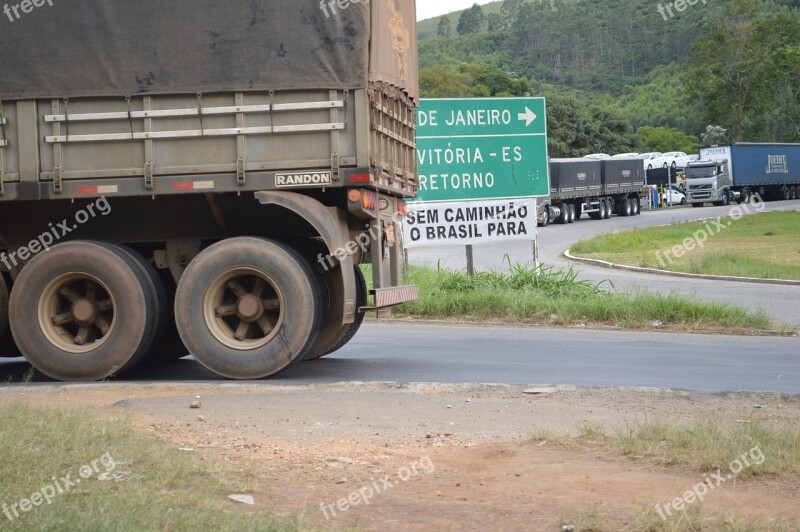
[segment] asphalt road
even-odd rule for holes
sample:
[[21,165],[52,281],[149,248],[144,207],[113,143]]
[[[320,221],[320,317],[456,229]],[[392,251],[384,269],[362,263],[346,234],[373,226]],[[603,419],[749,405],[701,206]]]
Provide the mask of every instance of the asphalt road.
[[[707,392],[743,391],[800,394],[800,339],[639,333],[574,329],[569,330],[370,322],[365,325],[353,341],[337,355],[317,361],[298,364],[283,374],[259,382],[266,387],[271,385],[333,383],[345,381],[534,384],[547,384],[601,387],[610,386],[684,389]],[[142,370],[122,380],[129,382],[224,382],[191,359],[184,359],[155,370]],[[0,375],[3,381],[10,376],[18,383],[29,366],[22,360],[0,362]],[[34,382],[49,382],[37,376]]]
[[[732,303],[745,308],[764,310],[778,322],[800,326],[800,286],[757,284],[738,282],[722,282],[629,272],[571,262],[564,258],[563,252],[580,239],[592,237],[597,234],[640,227],[646,227],[727,215],[733,207],[707,207],[702,209],[686,208],[642,212],[641,216],[626,218],[615,216],[605,221],[594,221],[585,216],[580,221],[570,225],[555,225],[540,229],[540,257],[544,263],[561,267],[575,266],[581,273],[581,278],[599,282],[610,279],[618,290],[625,291],[643,288],[665,294],[676,293],[704,300]],[[519,242],[476,246],[474,252],[476,268],[501,270],[505,267],[504,256],[508,255],[514,263],[528,263],[532,261],[532,243]],[[443,267],[462,270],[466,267],[465,248],[462,246],[410,249],[409,256],[412,263],[434,266],[441,263]],[[764,212],[776,210],[800,210],[800,201],[767,203]]]
[[[305,384],[353,381],[536,384],[672,388],[711,392],[740,391],[800,394],[800,340],[796,338],[766,338],[584,330],[439,325],[367,322],[355,339],[337,355],[315,362],[304,362],[276,377],[262,381],[265,387],[274,384]],[[665,293],[678,292],[709,300],[721,300],[766,310],[779,319],[800,322],[800,287],[680,279],[581,266],[583,277],[595,280],[612,279],[618,288],[645,287]],[[604,223],[586,220],[574,225],[543,228],[540,247],[545,263],[567,265],[561,254],[572,242],[595,233],[726,214],[725,207],[671,211],[647,212],[636,218],[615,218]],[[123,380],[132,382],[218,382],[223,381],[189,358],[152,370],[143,369]],[[530,259],[530,244],[483,246],[476,249],[477,265],[482,268],[502,268],[502,256],[508,252],[514,260],[524,262]],[[463,247],[411,252],[413,262],[435,264],[439,261],[450,268],[464,268]],[[22,359],[0,360],[0,382],[21,380],[30,367]],[[771,204],[769,209],[800,209],[800,201]],[[49,382],[46,378],[36,375],[33,382]]]

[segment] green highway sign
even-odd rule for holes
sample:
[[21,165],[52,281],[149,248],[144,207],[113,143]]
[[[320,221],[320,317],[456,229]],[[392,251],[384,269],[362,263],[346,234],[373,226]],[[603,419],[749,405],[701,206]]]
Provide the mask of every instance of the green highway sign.
[[417,114],[417,157],[420,179],[417,201],[454,201],[546,197],[550,194],[545,100],[541,98],[488,98],[484,99],[422,99]]

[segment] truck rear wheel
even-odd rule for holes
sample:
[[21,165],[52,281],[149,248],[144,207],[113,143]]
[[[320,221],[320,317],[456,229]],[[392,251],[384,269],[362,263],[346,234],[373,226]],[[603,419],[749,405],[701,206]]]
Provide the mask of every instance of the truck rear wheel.
[[786,201],[787,201],[791,199],[791,192],[790,187],[784,185],[781,191],[782,199]]
[[631,216],[632,210],[631,200],[629,198],[625,198],[620,202],[618,211],[618,215],[626,217]]
[[632,215],[635,216],[639,215],[641,211],[640,206],[640,202],[639,198],[635,197],[631,198]]
[[568,223],[569,219],[569,210],[567,204],[559,204],[560,213],[557,219],[557,223],[562,225]]
[[316,339],[321,327],[320,289],[305,261],[288,247],[267,239],[248,237],[238,237],[219,242],[200,253],[187,267],[179,283],[175,300],[176,324],[185,345],[199,362],[215,373],[232,379],[257,379],[276,374],[304,357]]
[[798,198],[798,189],[796,186],[792,186],[791,189],[791,199],[793,200],[797,200]]
[[8,312],[9,300],[9,293],[5,278],[0,275],[0,358],[16,358],[22,356],[13,339],[9,326],[9,316]]
[[[175,283],[169,270],[161,270],[162,274],[143,256],[135,250],[127,247],[122,247],[138,264],[147,279],[147,286],[151,291],[156,302],[155,317],[157,326],[151,346],[145,355],[141,363],[149,366],[154,366],[160,363],[179,359],[189,354],[178,333],[175,323],[172,305],[174,303]],[[171,283],[170,290],[166,289]]]
[[573,204],[569,204],[567,205],[568,211],[568,219],[567,223],[571,224],[575,222],[576,220],[576,206]]
[[156,327],[154,318],[155,304],[144,274],[131,257],[115,246],[87,241],[75,241],[58,245],[32,259],[17,278],[10,298],[10,324],[18,346],[29,362],[42,373],[58,380],[100,380],[125,371],[134,365],[149,347]]
[[[356,310],[355,321],[347,325],[331,323],[324,326],[316,343],[304,358],[306,360],[314,360],[331,354],[342,348],[356,335],[364,320],[365,314]],[[357,264],[354,268],[356,287],[356,309],[365,306],[367,302],[367,282],[361,269]],[[325,282],[325,289],[329,291],[329,300],[331,305],[344,303],[342,295],[330,294],[333,284]],[[333,275],[339,275],[338,271],[334,271]]]
[[601,199],[598,204],[598,219],[601,220],[606,219],[608,215],[608,208],[605,199]]
[[611,198],[607,198],[605,199],[606,203],[606,210],[605,219],[609,219],[612,217],[613,211],[613,202]]

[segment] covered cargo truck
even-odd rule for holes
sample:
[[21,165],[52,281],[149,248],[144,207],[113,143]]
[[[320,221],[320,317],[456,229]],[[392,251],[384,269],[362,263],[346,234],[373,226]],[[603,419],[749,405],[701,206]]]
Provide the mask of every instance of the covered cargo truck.
[[[142,361],[156,362],[191,354],[212,371],[231,378],[258,378],[274,374],[300,360],[320,357],[340,348],[354,336],[366,311],[386,309],[417,297],[417,287],[402,285],[402,232],[396,229],[406,210],[404,197],[414,196],[417,188],[414,111],[418,96],[415,4],[413,0],[321,4],[315,0],[255,0],[246,4],[205,0],[140,1],[62,0],[24,12],[0,32],[0,173],[0,309],[10,309],[0,315],[5,355],[14,356],[17,348],[41,372],[61,380],[95,380],[122,373]],[[369,293],[359,263],[372,264],[372,289]]]
[[756,193],[764,200],[784,200],[797,199],[800,188],[800,144],[783,144],[737,143],[729,146],[702,148],[700,152],[700,160],[692,163],[687,169],[688,195],[687,199],[693,206],[701,207],[708,202],[718,205],[726,205],[734,200],[749,203]]
[[623,216],[639,215],[640,211],[640,194],[644,186],[644,173],[640,159],[626,159],[600,160],[588,158],[550,159],[551,190],[550,198],[540,202],[539,215],[540,225],[547,225],[551,220],[560,224],[572,223],[581,218],[584,213],[596,220],[609,219],[614,213]]

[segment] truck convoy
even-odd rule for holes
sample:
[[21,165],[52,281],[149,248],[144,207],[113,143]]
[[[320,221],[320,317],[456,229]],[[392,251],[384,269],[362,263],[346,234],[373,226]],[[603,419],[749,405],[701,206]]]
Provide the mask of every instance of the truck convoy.
[[552,222],[561,224],[572,223],[579,219],[585,213],[595,220],[608,219],[614,214],[621,216],[634,216],[640,214],[641,198],[645,184],[642,160],[637,158],[624,158],[603,160],[584,158],[550,159],[551,197],[539,203],[539,224],[545,226]]
[[685,172],[688,186],[687,201],[694,207],[702,207],[707,203],[718,205],[726,205],[732,202],[749,203],[756,193],[764,200],[784,200],[797,199],[800,188],[800,144],[773,144],[737,143],[729,146],[702,148],[700,152],[700,160],[690,163]]
[[[3,27],[0,48],[0,320],[5,356],[17,356],[17,348],[38,371],[60,380],[97,380],[128,371],[142,361],[156,362],[191,354],[209,369],[228,378],[251,379],[274,375],[300,360],[319,357],[337,350],[354,336],[367,310],[385,309],[417,297],[417,287],[401,285],[402,242],[396,224],[407,211],[403,198],[414,196],[417,188],[414,111],[418,97],[415,1],[351,2],[332,13],[321,10],[318,0],[281,0],[239,3],[199,0],[117,2],[64,0]],[[369,293],[358,263],[372,264],[372,289]]]

